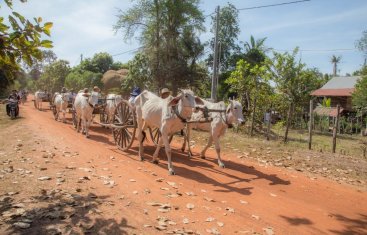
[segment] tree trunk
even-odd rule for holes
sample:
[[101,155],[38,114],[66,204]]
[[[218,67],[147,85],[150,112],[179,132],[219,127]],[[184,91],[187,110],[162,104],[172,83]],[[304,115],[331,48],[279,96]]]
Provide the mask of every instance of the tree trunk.
[[288,114],[287,112],[287,117],[286,128],[284,138],[284,142],[285,144],[288,140],[288,136],[289,128],[291,122],[293,107],[293,103],[291,103],[289,107]]

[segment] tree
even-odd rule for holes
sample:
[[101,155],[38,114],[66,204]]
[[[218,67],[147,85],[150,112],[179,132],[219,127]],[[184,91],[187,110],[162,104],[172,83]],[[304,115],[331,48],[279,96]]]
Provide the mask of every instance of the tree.
[[[4,17],[0,17],[0,70],[7,82],[3,82],[10,84],[14,78],[15,73],[21,70],[20,62],[24,62],[28,65],[32,65],[36,61],[42,59],[42,54],[40,48],[51,48],[53,43],[49,40],[43,40],[40,38],[44,35],[50,36],[50,30],[52,26],[51,22],[42,23],[42,17],[33,18],[33,23],[17,12],[13,11],[8,17],[8,21],[10,22],[10,26],[5,23]],[[5,0],[6,6],[13,10],[13,0]],[[21,2],[25,2],[27,0],[21,0]]]
[[339,64],[341,60],[341,56],[337,56],[333,55],[331,58],[331,62],[333,65],[333,76],[335,77],[337,74],[337,68],[338,62]]
[[204,19],[202,12],[198,8],[199,0],[189,0],[185,1],[177,0],[139,0],[134,6],[125,12],[120,11],[119,18],[114,28],[116,31],[123,30],[125,40],[132,38],[139,31],[138,39],[142,46],[139,51],[148,57],[148,66],[153,78],[153,87],[156,89],[166,86],[171,87],[175,91],[181,86],[192,85],[198,76],[197,65],[198,58],[203,54],[203,46],[196,34],[205,30],[203,25]]
[[73,89],[76,91],[81,90],[85,88],[92,88],[95,86],[97,86],[101,88],[103,87],[103,84],[101,80],[103,74],[99,73],[95,73],[91,71],[81,69],[78,65],[77,67],[73,68],[71,72],[66,76],[65,81],[65,87],[69,89]]
[[90,71],[96,73],[102,73],[102,74],[111,69],[113,65],[113,59],[111,55],[107,53],[103,52],[99,53],[97,53],[90,59],[88,58],[82,61],[80,65],[81,69],[83,70]]
[[149,67],[149,62],[148,58],[145,54],[141,53],[137,53],[134,57],[133,60],[129,61],[128,66],[129,73],[125,80],[123,80],[122,85],[122,90],[126,92],[130,92],[133,87],[139,87],[142,89],[148,89],[152,87],[153,83],[151,71]]
[[67,76],[70,72],[70,69],[69,62],[64,60],[58,60],[45,67],[44,71],[39,80],[37,81],[37,85],[39,89],[46,90],[53,93],[57,91],[60,91],[63,86],[64,86],[65,80]]
[[257,108],[257,102],[259,97],[262,97],[262,101],[263,101],[266,107],[270,102],[265,98],[270,96],[272,90],[268,82],[268,66],[265,62],[257,64],[251,64],[245,60],[241,59],[237,64],[236,68],[230,75],[226,82],[230,85],[232,90],[236,92],[240,97],[241,100],[247,104],[247,110],[250,111],[251,109],[251,118],[252,116],[250,135],[253,135],[256,117]]
[[295,48],[292,53],[284,52],[286,53],[281,53],[273,52],[274,56],[270,70],[276,84],[277,92],[281,93],[284,96],[285,100],[288,104],[287,118],[284,142],[287,142],[288,138],[288,134],[290,125],[292,121],[293,112],[297,106],[301,106],[308,103],[311,91],[312,91],[320,87],[323,81],[322,76],[317,70],[313,69],[305,69],[306,65],[296,58],[298,53],[298,48]]
[[[355,90],[352,95],[352,103],[354,107],[362,118],[363,120],[363,116],[367,113],[367,66],[364,66],[361,70],[361,79],[357,82],[355,86]],[[365,130],[365,134],[367,134],[367,117],[365,120],[366,127]]]
[[[236,63],[240,58],[240,54],[241,50],[238,44],[236,43],[238,39],[238,35],[240,32],[238,21],[238,11],[235,6],[228,2],[228,5],[220,9],[219,18],[218,40],[220,44],[220,67],[222,71],[232,70],[236,67]],[[212,24],[211,33],[215,34],[216,23],[216,19],[215,15],[212,15]],[[213,54],[210,54],[207,60],[209,68],[213,66]],[[209,42],[210,47],[214,49],[214,37]]]
[[361,70],[361,79],[359,80],[358,81],[355,86],[355,90],[352,95],[352,102],[354,106],[358,109],[366,109],[367,112],[367,66],[364,66]]
[[38,80],[43,72],[45,66],[49,65],[57,60],[57,57],[55,53],[51,50],[43,50],[42,53],[42,59],[38,61],[36,61],[30,66],[25,65],[26,69],[26,71],[29,71],[28,74],[32,80]]
[[265,47],[264,43],[266,39],[267,38],[263,38],[255,40],[253,36],[251,34],[250,41],[245,43],[244,45],[245,49],[245,60],[252,65],[256,65],[264,62],[266,58],[265,52],[269,50],[269,49]]
[[360,39],[355,42],[355,44],[356,48],[360,50],[360,51],[364,53],[365,58],[367,58],[367,30],[365,30],[364,32],[363,30],[362,37]]

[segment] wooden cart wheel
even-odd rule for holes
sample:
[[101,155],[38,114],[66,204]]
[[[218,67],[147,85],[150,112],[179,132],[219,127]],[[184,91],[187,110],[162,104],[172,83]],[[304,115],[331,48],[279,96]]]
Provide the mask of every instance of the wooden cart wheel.
[[126,100],[122,100],[116,107],[113,119],[113,124],[116,126],[112,128],[113,137],[118,148],[124,151],[128,150],[131,146],[134,140],[137,126],[135,113],[131,105]]
[[[153,142],[155,146],[157,146],[159,142],[160,137],[161,139],[161,134],[158,128],[150,128],[149,126],[149,131],[151,139]],[[169,142],[170,144],[173,138],[173,135],[172,134],[169,138]]]

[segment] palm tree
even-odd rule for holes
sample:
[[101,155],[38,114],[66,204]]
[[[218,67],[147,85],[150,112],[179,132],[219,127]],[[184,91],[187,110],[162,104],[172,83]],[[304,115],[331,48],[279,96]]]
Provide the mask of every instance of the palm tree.
[[340,63],[342,57],[341,56],[337,56],[333,55],[331,58],[331,62],[333,65],[333,76],[335,77],[337,74],[337,64]]
[[245,43],[244,45],[245,49],[245,58],[249,63],[254,65],[257,64],[264,62],[266,57],[265,52],[269,50],[269,49],[265,47],[264,43],[266,39],[267,38],[262,38],[257,40],[256,41],[252,35],[251,34],[250,41]]

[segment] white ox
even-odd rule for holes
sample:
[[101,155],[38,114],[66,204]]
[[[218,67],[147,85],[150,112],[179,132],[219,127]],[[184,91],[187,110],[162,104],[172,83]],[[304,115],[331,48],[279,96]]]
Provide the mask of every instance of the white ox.
[[[190,128],[199,129],[210,133],[209,139],[207,144],[201,152],[200,154],[201,158],[205,159],[205,153],[212,144],[214,140],[215,148],[216,152],[219,166],[223,168],[225,167],[221,159],[220,152],[220,139],[225,133],[228,127],[234,124],[241,124],[244,120],[242,112],[242,106],[240,102],[231,99],[227,109],[223,101],[222,102],[214,103],[204,100],[204,107],[208,108],[209,111],[208,116],[213,120],[209,123],[192,123],[188,124],[187,131],[187,140],[189,140],[190,132]],[[192,114],[191,121],[197,121],[205,117],[203,111],[201,111]],[[191,156],[190,144],[188,142],[188,147],[189,155]],[[182,147],[182,152],[185,149],[186,139],[185,140]]]
[[42,99],[46,98],[48,94],[46,92],[40,91],[36,91],[34,96],[35,104],[35,105],[37,109],[42,110]]
[[63,120],[64,124],[66,122],[65,119],[66,110],[68,106],[68,103],[70,94],[68,93],[58,93],[58,92],[54,94],[54,98],[53,103],[55,105],[55,109],[56,113],[55,116],[55,120],[58,120],[59,116],[59,113],[62,112],[63,114]]
[[184,120],[189,120],[195,107],[196,103],[203,104],[202,100],[199,98],[194,96],[194,93],[190,90],[182,90],[178,96],[165,99],[163,99],[148,91],[143,91],[140,95],[136,97],[135,101],[138,129],[139,155],[142,161],[144,158],[143,131],[148,127],[155,128],[159,128],[161,135],[159,142],[153,156],[153,163],[158,164],[157,156],[163,141],[168,161],[168,170],[171,175],[175,174],[173,168],[171,160],[171,150],[168,137],[178,131],[184,128],[185,125]]
[[106,100],[106,106],[105,110],[107,115],[107,122],[112,123],[113,121],[114,114],[117,106],[122,100],[122,99],[121,95],[112,94],[108,94]]
[[74,107],[76,114],[77,124],[76,128],[78,133],[80,130],[80,125],[82,125],[82,131],[83,135],[85,133],[86,137],[89,138],[89,133],[88,135],[89,128],[93,118],[93,111],[98,102],[99,92],[85,93],[80,92],[82,93],[78,93],[75,99],[74,103]]

